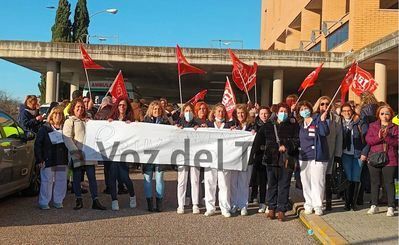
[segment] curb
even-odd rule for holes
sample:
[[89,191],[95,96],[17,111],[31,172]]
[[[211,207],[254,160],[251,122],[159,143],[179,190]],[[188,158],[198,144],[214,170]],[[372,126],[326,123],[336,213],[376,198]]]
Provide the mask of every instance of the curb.
[[309,215],[305,215],[303,211],[303,206],[301,207],[298,206],[296,210],[298,213],[299,211],[299,217],[302,223],[309,229],[313,230],[315,237],[323,244],[349,244],[349,242],[326,222],[325,222],[323,218],[314,214]]

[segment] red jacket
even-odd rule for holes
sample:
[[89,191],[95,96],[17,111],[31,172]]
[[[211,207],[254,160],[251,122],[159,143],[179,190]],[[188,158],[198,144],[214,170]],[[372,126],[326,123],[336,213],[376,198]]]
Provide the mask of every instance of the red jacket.
[[367,132],[366,139],[367,144],[371,146],[369,154],[383,151],[383,145],[384,141],[387,145],[388,162],[387,166],[398,166],[398,126],[394,125],[395,124],[390,123],[388,127],[388,132],[386,137],[382,139],[378,135],[381,128],[381,124],[379,120],[370,124]]

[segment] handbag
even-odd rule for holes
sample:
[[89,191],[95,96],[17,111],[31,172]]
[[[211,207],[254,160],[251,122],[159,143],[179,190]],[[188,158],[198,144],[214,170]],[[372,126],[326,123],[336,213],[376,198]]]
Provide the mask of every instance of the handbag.
[[387,145],[385,142],[383,145],[383,151],[370,154],[368,158],[368,161],[369,165],[375,168],[381,168],[385,167],[388,163],[388,158],[386,150],[387,146]]

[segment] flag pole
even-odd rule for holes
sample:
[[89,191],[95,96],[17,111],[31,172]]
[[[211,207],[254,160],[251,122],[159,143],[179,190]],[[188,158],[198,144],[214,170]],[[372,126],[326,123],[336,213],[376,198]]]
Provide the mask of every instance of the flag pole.
[[92,97],[90,84],[88,74],[86,67],[84,70],[85,70],[86,77],[88,85],[89,95],[91,101],[92,99]]
[[257,85],[255,82],[255,104],[257,104]]
[[180,73],[178,77],[179,79],[179,86],[180,100],[180,108],[183,104],[182,96],[181,81],[181,77]]
[[246,94],[249,102],[251,102],[251,100],[249,96],[247,88],[246,83],[244,80],[240,70],[238,69],[239,74],[243,82]]
[[336,97],[342,86],[342,82],[341,84],[338,88],[333,97],[331,100],[331,101],[326,110],[327,112],[329,110],[332,104],[333,104]]
[[301,93],[297,100],[298,103],[299,101],[303,95],[306,90],[307,90],[308,86],[307,85]]

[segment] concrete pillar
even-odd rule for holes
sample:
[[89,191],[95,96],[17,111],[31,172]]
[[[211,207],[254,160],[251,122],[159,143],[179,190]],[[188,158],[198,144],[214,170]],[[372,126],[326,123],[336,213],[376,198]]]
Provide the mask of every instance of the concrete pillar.
[[59,73],[60,69],[60,63],[58,62],[52,61],[47,63],[46,83],[46,103],[50,103],[54,101],[56,101],[56,96],[57,78],[57,73]]
[[386,102],[387,96],[387,78],[386,65],[382,63],[379,61],[378,60],[375,64],[375,79],[378,84],[378,86],[374,94],[377,100],[378,101],[382,101]]
[[277,104],[283,101],[283,70],[274,70],[273,75],[273,89],[272,94],[273,92],[272,100],[272,104]]
[[79,73],[75,73],[77,72],[73,73],[72,79],[70,87],[70,100],[72,100],[72,94],[74,91],[79,89],[79,82],[80,78]]
[[265,79],[261,81],[261,105],[264,106],[270,106],[270,81],[266,79]]

